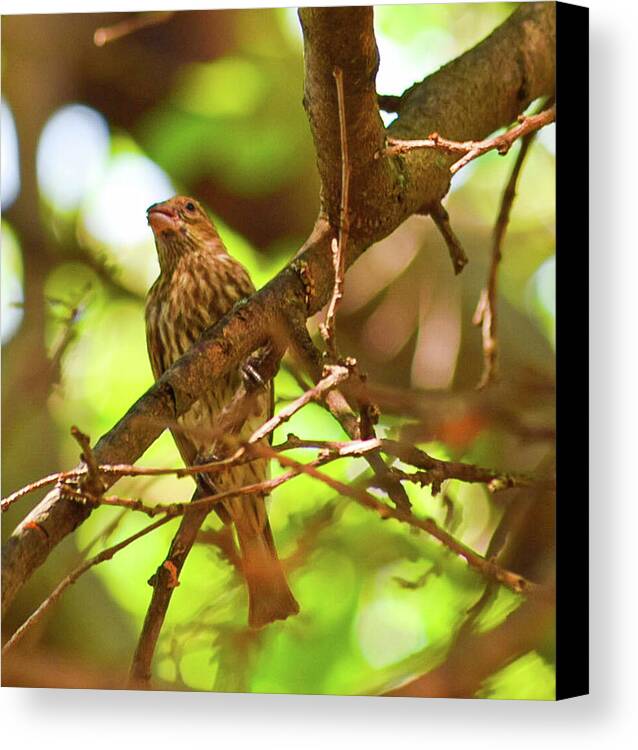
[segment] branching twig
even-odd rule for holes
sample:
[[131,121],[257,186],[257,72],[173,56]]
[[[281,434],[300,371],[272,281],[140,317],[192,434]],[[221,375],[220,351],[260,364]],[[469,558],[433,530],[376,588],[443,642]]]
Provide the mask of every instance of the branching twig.
[[484,362],[482,375],[477,388],[482,389],[498,378],[497,300],[498,274],[499,265],[502,257],[502,247],[513,203],[516,193],[516,189],[521,170],[529,148],[536,134],[533,132],[528,134],[522,139],[520,149],[502,198],[499,212],[493,232],[491,260],[488,275],[487,286],[482,289],[477,307],[472,320],[474,325],[481,326],[483,355]]
[[365,490],[348,485],[336,480],[308,464],[302,464],[265,446],[260,446],[259,450],[277,461],[283,466],[295,469],[321,481],[344,496],[352,498],[363,506],[376,511],[384,519],[392,518],[424,531],[439,541],[451,551],[466,560],[469,566],[481,573],[485,578],[499,582],[516,593],[527,593],[535,590],[537,585],[517,574],[503,568],[493,561],[486,559],[439,527],[432,518],[420,519],[404,509],[395,509],[381,502]]
[[282,409],[275,415],[256,430],[248,440],[248,444],[253,444],[263,439],[269,435],[278,427],[287,421],[297,412],[309,403],[320,400],[324,395],[348,379],[351,374],[351,367],[347,361],[344,365],[328,365],[324,370],[324,377],[314,386],[305,392],[294,401]]
[[78,443],[82,450],[81,459],[86,465],[87,469],[86,473],[81,481],[82,490],[88,494],[92,500],[97,501],[104,492],[105,486],[102,480],[99,467],[92,449],[89,436],[80,431],[76,425],[71,427],[71,434]]
[[[265,495],[269,490],[295,476],[295,472],[288,472],[285,476],[240,488],[234,488],[210,497],[201,498],[199,489],[188,506],[178,504],[173,511],[185,514],[171,545],[168,556],[149,582],[154,589],[133,659],[129,681],[131,687],[147,687],[151,677],[151,668],[153,656],[174,588],[179,585],[179,576],[190,551],[197,538],[202,524],[213,506],[225,498],[257,492]],[[307,404],[317,399],[350,375],[349,368],[335,365],[328,368],[326,376],[313,388],[306,392],[266,422],[251,435],[245,446],[240,447],[230,458],[230,462],[240,459],[249,451],[260,454],[260,442]],[[231,408],[227,419],[232,420],[234,411],[241,411],[241,401]],[[135,509],[143,509],[136,502]],[[328,461],[327,456],[317,461]],[[202,464],[198,468],[202,473]],[[163,512],[170,512],[166,507]]]
[[[324,400],[325,405],[347,434],[354,439],[364,439],[376,437],[373,424],[376,408],[371,403],[360,372],[358,377],[342,382],[342,388],[347,391],[348,399],[337,389],[330,391]],[[322,370],[322,356],[309,335],[304,321],[299,323],[292,332],[291,345],[293,352],[310,374],[313,380],[317,380]],[[409,508],[410,504],[408,496],[401,484],[393,476],[379,455],[373,452],[364,456],[397,507]],[[358,403],[361,416],[359,420],[355,418],[349,405],[349,400]],[[352,368],[357,364],[354,360],[347,360],[346,363],[352,362]],[[351,386],[356,389],[356,393],[350,393]]]
[[84,573],[92,567],[110,559],[122,549],[171,520],[171,516],[166,516],[151,524],[120,542],[104,550],[77,567],[67,576],[63,580],[32,614],[15,632],[2,649],[3,655],[19,643],[29,630],[43,617],[45,613],[60,597],[67,588],[72,584]]
[[[189,553],[199,534],[201,526],[213,506],[226,498],[252,494],[267,494],[276,487],[302,473],[300,467],[294,467],[291,471],[272,479],[219,493],[213,496],[199,497],[199,490],[190,503],[151,508],[134,503],[132,509],[148,512],[164,512],[174,514],[183,514],[182,521],[171,545],[168,556],[149,581],[153,588],[151,600],[133,659],[129,682],[131,688],[148,688],[151,676],[151,665],[157,642],[174,589],[179,585],[179,576]],[[317,467],[330,460],[330,456],[323,456],[313,462]],[[251,447],[259,455],[264,455],[265,450],[260,443]]]
[[338,241],[333,239],[331,246],[335,278],[333,291],[327,313],[325,322],[320,328],[326,344],[327,353],[335,363],[339,359],[336,341],[336,313],[343,296],[345,268],[345,256],[349,227],[348,199],[350,175],[350,166],[349,162],[343,76],[343,72],[340,67],[335,67],[333,73],[335,80],[337,93],[341,152],[341,196],[339,230]]
[[517,487],[545,486],[549,483],[521,473],[509,473],[485,468],[473,464],[436,459],[417,447],[394,440],[377,438],[345,442],[314,440],[303,440],[294,435],[289,434],[286,442],[272,448],[278,452],[296,448],[309,448],[322,450],[328,455],[332,454],[342,457],[364,456],[372,451],[381,451],[423,471],[428,473],[427,478],[417,476],[410,480],[431,484],[433,493],[437,494],[443,481],[450,479],[456,479],[464,482],[486,484],[491,492]]
[[[308,404],[323,397],[332,389],[349,377],[350,373],[347,366],[329,366],[326,377],[289,404],[256,430],[249,440],[229,457],[191,466],[171,468],[155,467],[142,467],[125,464],[93,466],[93,471],[104,475],[120,477],[127,476],[154,476],[175,475],[180,478],[186,476],[220,471],[230,466],[255,460],[249,449],[249,445],[268,436],[278,427],[290,419],[295,413]],[[86,500],[86,496],[64,483],[87,477],[89,468],[85,466],[74,470],[52,474],[21,488],[2,500],[1,507],[2,512],[6,511],[16,502],[27,495],[43,487],[53,484],[64,484],[66,494],[79,500]],[[153,510],[158,506],[145,506],[136,500],[132,500],[129,507],[146,512],[151,516],[163,511]],[[94,456],[90,449],[87,437],[74,427],[77,432],[76,439],[84,440],[81,444],[94,463]],[[96,499],[103,504],[122,504],[109,497]]]
[[[515,487],[530,486],[539,483],[535,478],[519,473],[506,473],[462,462],[454,462],[437,459],[411,445],[387,439],[370,438],[347,441],[304,440],[290,433],[286,441],[274,447],[278,451],[305,448],[323,450],[325,458],[366,457],[380,451],[397,458],[406,463],[431,473],[430,477],[435,489],[443,480],[450,479],[487,484],[491,491]],[[160,476],[173,474],[179,477],[200,473],[211,473],[226,469],[230,466],[252,461],[259,457],[253,448],[253,442],[266,436],[285,420],[278,421],[274,426],[272,418],[250,437],[249,443],[240,446],[232,456],[192,467],[163,468],[134,466],[130,465],[98,466],[100,473],[121,476]],[[150,518],[165,512],[173,516],[182,514],[185,503],[146,505],[140,500],[103,495],[94,501],[98,504],[118,506],[146,513]],[[7,510],[13,503],[36,489],[58,481],[62,482],[86,475],[86,470],[76,470],[68,472],[50,475],[19,490],[2,501],[2,511]],[[264,482],[246,486],[238,490],[198,500],[200,504],[217,502],[235,493],[270,492],[291,477],[282,475]],[[68,497],[86,503],[86,495],[82,492],[66,485],[65,493]],[[302,398],[306,404],[312,400],[305,391]],[[381,478],[381,486],[387,489],[385,478]],[[391,477],[393,471],[385,467]]]
[[[182,501],[149,505],[140,500],[113,495],[104,495],[95,504],[125,508],[131,511],[143,513],[151,518],[164,514],[170,517],[181,516],[193,508],[201,509],[210,512],[215,505],[230,497],[258,494],[268,494],[291,479],[295,478],[301,472],[292,470],[276,477],[211,495],[201,496],[188,502]],[[336,453],[326,452],[308,464],[312,466],[322,466],[342,457]],[[85,502],[86,498],[82,493],[69,488],[67,492],[69,499],[74,499],[80,502]],[[258,447],[250,448],[255,454],[252,458],[261,457],[261,453]]]
[[429,148],[436,149],[449,154],[462,154],[462,157],[452,164],[449,171],[453,175],[469,163],[480,156],[492,150],[496,150],[502,155],[507,153],[516,140],[526,135],[530,134],[555,121],[556,112],[554,105],[548,109],[540,113],[528,116],[522,115],[518,117],[518,124],[501,134],[484,140],[459,142],[446,139],[435,132],[430,134],[427,139],[417,140],[410,140],[388,139],[388,145],[384,153],[391,155],[404,154],[417,149]]

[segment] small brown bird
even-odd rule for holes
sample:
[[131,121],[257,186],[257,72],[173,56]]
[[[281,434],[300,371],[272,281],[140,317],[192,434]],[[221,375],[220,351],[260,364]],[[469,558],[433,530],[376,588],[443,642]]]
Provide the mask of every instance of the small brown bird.
[[[149,292],[146,303],[146,326],[148,350],[153,373],[156,379],[196,342],[204,330],[215,323],[229,311],[237,301],[253,293],[254,287],[245,268],[229,255],[213,224],[198,202],[194,198],[178,196],[164,202],[152,205],[147,211],[148,222],[153,231],[161,272]],[[233,521],[237,533],[249,598],[249,624],[256,628],[299,612],[299,607],[289,588],[276,552],[263,496],[247,495],[226,499],[216,510],[226,523]],[[234,395],[241,381],[241,368],[221,377],[178,421],[179,427],[171,431],[185,464],[192,466],[212,458],[220,437],[216,424],[221,411]],[[259,460],[197,479],[206,495],[262,481],[267,478],[269,469],[267,460]],[[273,394],[272,389],[258,396],[257,408],[245,421],[238,435],[239,440],[246,439],[272,414]]]

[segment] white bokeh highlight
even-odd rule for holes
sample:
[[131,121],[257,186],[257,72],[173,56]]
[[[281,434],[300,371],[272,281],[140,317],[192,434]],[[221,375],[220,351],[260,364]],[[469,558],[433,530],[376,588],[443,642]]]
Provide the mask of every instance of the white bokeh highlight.
[[0,108],[1,117],[0,124],[0,201],[4,211],[14,202],[19,192],[20,186],[19,153],[18,138],[14,120],[10,107],[3,98]]
[[48,121],[44,127],[38,145],[36,159],[37,179],[42,196],[55,208],[63,212],[76,210],[89,190],[96,184],[107,165],[110,145],[109,129],[106,121],[97,111],[80,104],[72,104],[59,109]]
[[428,642],[421,616],[415,607],[394,597],[381,597],[363,607],[359,615],[356,627],[356,635],[359,647],[365,660],[374,668],[379,669],[397,662],[425,648]]
[[130,152],[114,155],[103,178],[91,196],[85,208],[83,216],[84,225],[90,234],[101,243],[112,248],[129,248],[139,246],[151,237],[146,220],[146,209],[153,203],[167,199],[175,194],[175,189],[165,172],[152,161],[141,154]]
[[16,236],[3,220],[1,233],[2,251],[0,255],[1,262],[0,277],[1,286],[0,291],[1,306],[0,319],[1,339],[2,345],[8,342],[14,335],[18,329],[23,317],[23,272],[21,251]]
[[159,269],[152,232],[147,224],[146,210],[153,203],[168,199],[176,193],[174,186],[164,171],[144,155],[134,150],[131,143],[131,150],[118,153],[112,158],[102,179],[83,205],[81,220],[82,241],[90,251],[107,260],[120,282],[130,290],[143,296],[159,273]]

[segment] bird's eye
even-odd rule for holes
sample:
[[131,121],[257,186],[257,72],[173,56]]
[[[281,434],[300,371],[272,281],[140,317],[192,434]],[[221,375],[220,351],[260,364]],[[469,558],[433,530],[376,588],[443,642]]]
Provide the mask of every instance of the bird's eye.
[[193,202],[187,202],[185,205],[186,210],[192,213],[193,212],[195,212],[195,206]]

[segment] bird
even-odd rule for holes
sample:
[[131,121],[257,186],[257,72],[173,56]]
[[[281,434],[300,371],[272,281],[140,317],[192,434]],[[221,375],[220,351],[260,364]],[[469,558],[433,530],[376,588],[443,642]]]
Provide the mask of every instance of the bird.
[[[250,295],[255,289],[246,268],[229,254],[211,219],[197,200],[187,196],[176,196],[168,200],[151,205],[147,210],[147,221],[153,233],[160,267],[160,274],[148,292],[145,309],[147,347],[153,375],[156,380],[199,339],[203,332],[223,317],[240,300]],[[234,524],[248,596],[248,622],[251,627],[258,628],[299,613],[299,605],[290,589],[277,554],[265,504],[265,497],[260,495],[238,495],[225,499],[214,507],[224,522]],[[184,462],[190,467],[218,457],[220,413],[236,393],[242,381],[242,367],[238,366],[213,382],[178,420],[171,432]],[[214,473],[196,475],[200,496],[224,492],[246,485],[264,481],[269,475],[269,461],[263,458]],[[273,412],[273,385],[255,395],[256,404],[239,429],[237,440],[246,440]]]

